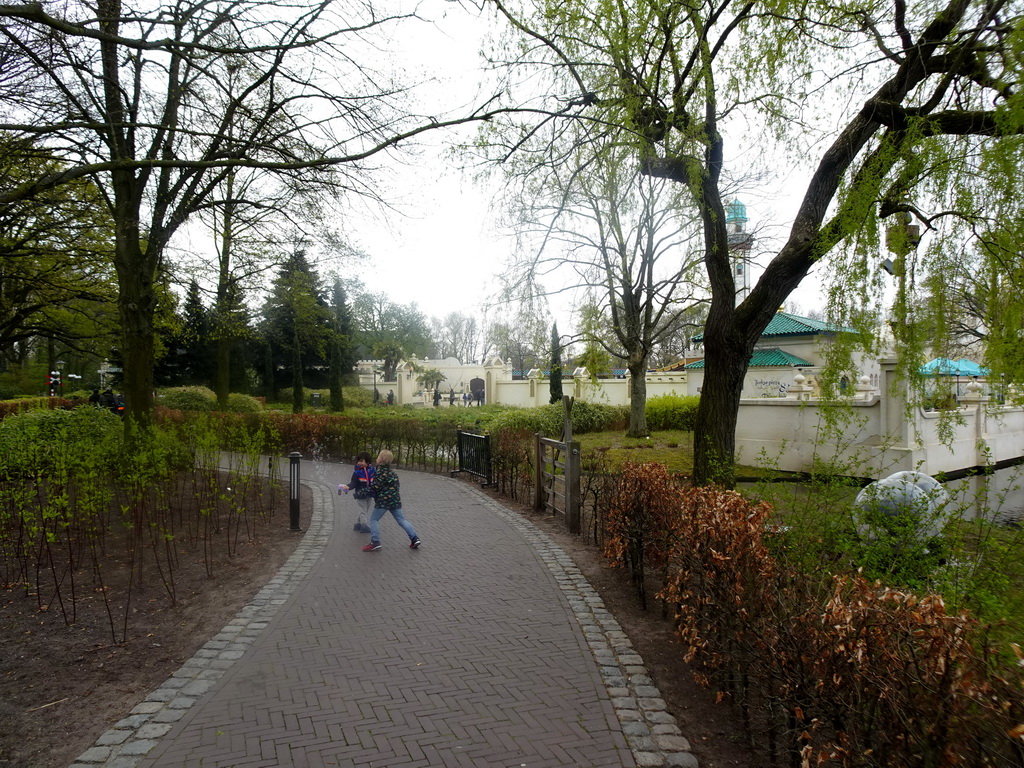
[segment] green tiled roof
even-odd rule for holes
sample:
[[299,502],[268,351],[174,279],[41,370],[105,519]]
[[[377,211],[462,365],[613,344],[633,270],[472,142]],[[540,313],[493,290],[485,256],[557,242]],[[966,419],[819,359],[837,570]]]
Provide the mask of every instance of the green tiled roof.
[[823,333],[856,332],[852,329],[816,320],[778,311],[769,323],[761,337],[807,335],[812,335]]
[[[783,312],[777,312],[762,333],[762,338],[811,336],[823,333],[837,333],[841,332],[856,333],[853,329]],[[699,342],[703,340],[703,334],[699,334],[693,337],[694,342]]]
[[[765,348],[763,349],[755,349],[748,363],[749,367],[780,367],[811,366],[811,363],[797,356],[777,348]],[[688,369],[704,369],[704,359],[684,366]]]

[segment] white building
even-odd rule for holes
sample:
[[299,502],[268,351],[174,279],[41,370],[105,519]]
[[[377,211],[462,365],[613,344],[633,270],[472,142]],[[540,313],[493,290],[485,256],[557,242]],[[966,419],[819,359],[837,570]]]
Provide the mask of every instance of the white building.
[[[795,373],[801,373],[815,387],[815,374],[825,366],[829,347],[840,333],[857,333],[851,329],[812,319],[778,311],[765,329],[750,359],[741,398],[779,398],[786,397]],[[855,380],[867,374],[871,385],[878,387],[880,368],[878,361],[857,353],[854,360]],[[688,393],[700,394],[704,376],[704,360],[687,363],[683,368],[689,375]],[[856,382],[852,381],[847,384],[852,388]]]

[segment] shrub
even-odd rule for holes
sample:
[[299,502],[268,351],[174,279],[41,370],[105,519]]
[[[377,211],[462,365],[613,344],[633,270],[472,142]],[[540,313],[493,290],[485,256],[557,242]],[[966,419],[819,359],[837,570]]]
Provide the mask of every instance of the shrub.
[[9,399],[27,396],[38,395],[46,390],[47,375],[49,370],[48,366],[42,363],[35,363],[31,364],[15,366],[0,374],[0,399]]
[[12,414],[35,410],[66,410],[73,407],[74,403],[67,399],[59,397],[39,397],[35,398],[22,398],[14,400],[0,401],[0,419]]
[[[563,425],[563,407],[560,403],[534,408],[515,408],[503,410],[489,418],[484,426],[492,431],[505,430],[539,432],[548,437],[557,439],[561,437]],[[628,422],[628,410],[624,407],[595,404],[578,401],[573,404],[571,416],[574,433],[581,434],[625,427]]]
[[228,397],[227,410],[233,413],[257,413],[262,411],[263,407],[259,400],[251,396],[238,393],[230,393]]
[[936,394],[926,397],[922,402],[922,408],[927,411],[944,411],[955,410],[959,407],[957,402],[952,394],[946,393],[944,394]]
[[[0,423],[0,572],[7,587],[17,586],[24,599],[34,599],[39,611],[59,610],[68,626],[81,616],[92,623],[95,609],[106,615],[113,643],[127,642],[135,585],[150,580],[162,582],[172,607],[177,599],[174,572],[180,557],[202,557],[209,577],[216,578],[214,566],[236,552],[240,543],[252,538],[257,523],[270,522],[264,500],[270,501],[270,517],[275,504],[259,477],[267,444],[254,438],[269,436],[265,428],[239,442],[247,455],[231,457],[231,468],[222,473],[221,444],[241,430],[248,415],[188,413],[158,407],[159,428],[138,430],[125,441],[125,423],[108,409],[85,407],[71,410],[37,410],[12,414]],[[127,569],[127,583],[107,586],[104,578],[109,571]]]
[[184,411],[213,411],[216,407],[216,394],[207,387],[190,386],[164,389],[158,392],[158,398],[161,405],[168,408]]
[[67,461],[57,458],[75,452],[92,455],[95,459],[110,463],[115,461],[115,457],[122,433],[122,421],[107,409],[79,408],[71,410],[56,409],[48,410],[37,409],[9,415],[0,424],[0,466],[5,474],[19,474],[28,467],[33,474],[50,472],[55,461]]
[[530,498],[532,487],[534,449],[533,438],[533,431],[527,428],[516,429],[507,425],[491,433],[490,451],[492,478],[498,492],[514,500]]
[[346,386],[342,388],[343,402],[345,408],[357,408],[368,407],[372,405],[372,392],[362,387],[354,386]]
[[559,437],[561,432],[561,404],[556,407],[550,406],[534,408],[510,409],[494,416],[483,426],[493,432],[522,432],[528,434],[539,432],[548,437]]
[[626,462],[610,496],[606,521],[604,553],[611,563],[628,569],[643,608],[647,608],[645,565],[649,564],[661,571],[663,584],[667,579],[666,568],[675,533],[679,509],[682,504],[682,491],[679,482],[671,477],[664,465],[656,463],[637,464]]
[[736,493],[712,488],[696,488],[686,492],[676,521],[679,533],[670,560],[675,570],[662,596],[677,607],[678,634],[699,680],[715,687],[740,706],[749,730],[758,711],[768,764],[858,766],[964,766],[1019,765],[1019,735],[1022,731],[1022,672],[1018,664],[995,668],[977,623],[967,615],[949,615],[940,597],[890,589],[856,574],[838,574],[829,583],[812,577],[792,562],[786,548],[770,541],[778,535],[767,504],[751,504]]
[[648,428],[657,431],[672,430],[693,431],[699,402],[699,396],[681,396],[674,394],[667,394],[648,398],[646,405],[646,416]]
[[[372,391],[359,386],[343,386],[342,391],[344,409],[368,407],[372,405]],[[312,395],[315,391],[321,394],[321,407],[330,408],[330,389],[313,389],[305,388],[305,401],[308,406],[312,404]],[[273,402],[280,406],[284,406],[290,409],[292,404],[292,395],[293,389],[289,387],[279,389],[277,399]]]
[[[572,424],[574,433],[580,434],[598,432],[614,429],[625,429],[628,423],[628,408],[624,406],[615,406],[577,401],[572,406]],[[560,422],[562,417],[562,408],[557,403],[554,407]]]

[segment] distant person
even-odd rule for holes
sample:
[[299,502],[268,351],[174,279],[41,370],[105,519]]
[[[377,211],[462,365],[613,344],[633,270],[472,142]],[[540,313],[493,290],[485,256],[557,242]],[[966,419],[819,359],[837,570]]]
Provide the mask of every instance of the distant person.
[[433,396],[433,407],[438,408],[441,400],[441,394],[439,388],[435,388]]
[[99,402],[100,406],[116,413],[116,401],[111,389],[107,387],[100,395]]
[[394,404],[395,400],[395,396],[393,390],[389,390],[389,392],[386,398],[386,402],[389,406]]
[[379,390],[376,388],[374,388],[373,395],[373,401],[374,405],[378,405],[380,401],[381,397]]
[[357,507],[357,520],[353,527],[355,531],[362,533],[370,533],[369,519],[374,507],[374,498],[370,486],[372,480],[375,474],[375,469],[372,465],[373,460],[369,452],[362,452],[356,455],[356,462],[352,476],[348,484],[339,484],[338,493],[347,493],[351,491]]
[[475,392],[474,394],[478,407],[484,405],[484,390],[480,389]]
[[89,404],[95,407],[99,407],[101,402],[100,392],[98,389],[94,389],[90,395],[88,399]]
[[376,470],[370,486],[375,498],[375,508],[370,518],[370,529],[371,541],[361,549],[365,552],[373,552],[381,549],[379,525],[379,521],[389,511],[396,522],[409,536],[411,549],[419,549],[421,541],[412,525],[404,517],[400,495],[400,485],[398,476],[391,467],[394,457],[390,451],[382,450],[378,456]]
[[470,403],[470,396],[468,392],[464,392],[462,396],[463,403],[464,407],[468,407]]
[[451,407],[455,404],[456,396],[453,388],[451,388],[449,396],[449,407]]

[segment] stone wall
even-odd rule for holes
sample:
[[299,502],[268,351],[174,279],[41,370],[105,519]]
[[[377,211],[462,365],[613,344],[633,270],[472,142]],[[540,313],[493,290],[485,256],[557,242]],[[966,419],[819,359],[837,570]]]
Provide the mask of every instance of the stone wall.
[[738,461],[745,464],[771,463],[786,471],[810,471],[817,457],[841,466],[843,474],[880,478],[898,471],[917,470],[933,476],[944,473],[957,473],[976,467],[1008,463],[1024,457],[1024,409],[990,403],[978,384],[970,384],[953,418],[942,421],[939,412],[923,410],[920,406],[907,407],[907,387],[897,380],[895,360],[882,360],[880,385],[876,386],[864,375],[849,399],[852,418],[837,438],[826,426],[814,388],[801,373],[796,375],[786,398],[753,398],[741,400],[736,436]]
[[[510,361],[495,358],[482,364],[461,364],[456,360],[418,360],[400,364],[395,379],[386,382],[378,373],[376,383],[383,399],[390,390],[396,394],[396,404],[433,406],[433,391],[424,389],[416,380],[415,367],[439,370],[446,378],[440,385],[442,407],[448,407],[451,390],[456,394],[456,406],[463,407],[462,394],[469,390],[469,381],[476,379],[484,381],[485,402],[524,407],[533,407],[548,404],[550,395],[550,383],[539,370],[530,371],[526,379],[514,379]],[[629,378],[616,378],[591,380],[586,369],[577,369],[570,378],[563,379],[563,393],[582,401],[615,405],[627,405],[629,401]],[[653,372],[646,375],[648,397],[672,393],[684,396],[688,394],[688,372],[659,373]],[[357,364],[361,386],[372,390],[374,383],[373,370],[379,370],[382,361],[364,360]]]

